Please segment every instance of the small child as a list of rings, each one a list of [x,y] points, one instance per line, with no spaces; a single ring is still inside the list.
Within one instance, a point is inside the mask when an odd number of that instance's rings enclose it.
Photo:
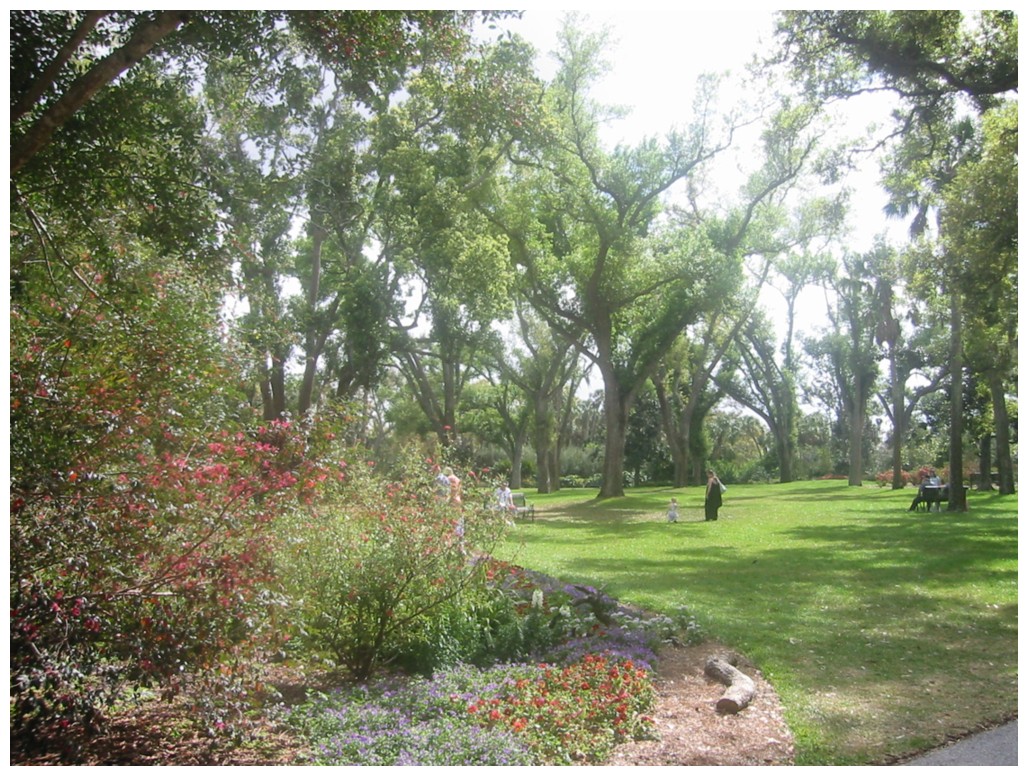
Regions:
[[[667,521],[670,523],[676,523],[678,520],[678,504],[676,498],[672,498],[669,509],[667,515]]]

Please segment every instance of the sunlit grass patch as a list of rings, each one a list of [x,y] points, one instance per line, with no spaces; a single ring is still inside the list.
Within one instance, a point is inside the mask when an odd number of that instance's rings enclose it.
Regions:
[[[525,565],[568,580],[599,586],[617,599],[665,613],[684,605],[706,633],[747,653],[776,686],[797,739],[798,764],[881,762],[1017,713],[1017,498],[970,492],[968,513],[908,513],[913,491],[849,487],[842,481],[753,486],[730,486],[718,522],[703,522],[703,488],[631,490],[625,498],[596,502],[593,491],[540,497],[540,520],[519,525],[503,552]],[[667,524],[663,510],[673,494],[679,500],[680,523]]]

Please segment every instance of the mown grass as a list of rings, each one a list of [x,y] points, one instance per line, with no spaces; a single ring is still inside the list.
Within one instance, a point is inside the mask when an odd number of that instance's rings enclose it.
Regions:
[[[596,501],[592,490],[529,497],[538,510],[535,522],[520,522],[501,554],[507,559],[569,581],[593,585],[620,599],[669,615],[686,606],[709,635],[730,645],[752,658],[779,693],[797,744],[797,764],[879,764],[941,743],[947,738],[1017,714],[1017,497],[970,492],[967,513],[910,513],[913,490],[894,491],[870,485],[854,489],[837,480],[780,485],[730,486],[718,522],[703,522],[703,488],[631,490],[625,498]],[[680,523],[668,524],[664,517],[671,495],[679,498]]]

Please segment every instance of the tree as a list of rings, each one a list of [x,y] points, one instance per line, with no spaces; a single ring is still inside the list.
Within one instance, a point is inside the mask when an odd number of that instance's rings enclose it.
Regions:
[[[560,486],[560,470],[561,428],[566,422],[569,412],[568,403],[573,397],[581,378],[581,371],[577,352],[567,347],[541,319],[522,305],[516,305],[516,314],[520,345],[512,344],[501,353],[493,366],[503,383],[515,385],[523,394],[532,424],[532,440],[536,455],[536,486],[539,493],[555,492]],[[512,480],[520,481],[520,469],[512,472]]]
[[[194,76],[210,52],[237,52],[244,70],[272,73],[282,61],[271,56],[280,17],[261,13],[192,13],[175,30],[174,12],[97,12],[81,17],[69,12],[15,11],[12,15],[11,344],[12,355],[11,546],[12,733],[20,735],[54,723],[100,723],[100,712],[124,688],[160,683],[172,694],[191,673],[209,698],[242,689],[244,653],[278,638],[268,619],[278,582],[271,563],[271,526],[297,499],[306,506],[322,475],[320,424],[255,423],[236,389],[240,370],[233,344],[218,323],[230,263],[240,250],[226,241],[204,165],[206,117],[201,111]],[[376,30],[387,37],[362,36],[348,52],[351,84],[366,74],[363,92],[370,101],[384,77],[404,70],[420,20],[453,23],[470,17],[448,11],[375,16],[373,12],[343,12],[309,39],[331,50],[331,32]],[[255,208],[252,233],[274,244],[283,234],[258,223],[270,214]],[[384,40],[402,43],[389,58],[371,56]],[[255,176],[240,175],[240,190],[262,196]],[[129,66],[113,69],[108,54]]]
[[[388,94],[398,77],[418,55],[459,43],[479,12],[447,11],[395,11],[267,12],[238,11],[183,11],[103,12],[31,11],[12,11],[12,124],[11,174],[16,174],[41,151],[67,122],[99,93],[140,62],[159,53],[189,64],[213,54],[260,51],[253,41],[280,25],[284,17],[309,42],[309,50],[324,60],[345,62],[348,87],[363,101],[371,101],[380,87]],[[510,12],[481,12],[485,20]]]
[[[450,443],[457,425],[456,411],[463,385],[478,366],[482,355],[495,349],[493,322],[509,316],[514,276],[509,264],[505,237],[475,206],[476,198],[489,189],[505,149],[529,122],[536,83],[530,75],[530,51],[517,41],[503,41],[446,69],[427,71],[409,85],[409,97],[389,118],[399,126],[398,141],[384,159],[380,174],[388,179],[391,193],[379,237],[391,262],[403,270],[409,293],[418,299],[392,321],[392,342],[396,363],[444,446]]]
[[[673,484],[677,487],[703,482],[706,454],[705,441],[702,435],[702,423],[723,396],[711,378],[717,359],[711,358],[711,343],[706,336],[708,329],[704,327],[701,342],[691,342],[685,338],[670,351],[655,373],[653,383],[661,415],[662,428],[669,448],[673,469]]]
[[[777,359],[774,339],[768,335],[773,330],[766,316],[756,315],[736,334],[735,349],[740,363],[738,369],[726,370],[732,376],[738,376],[733,380],[718,380],[724,391],[740,404],[753,412],[767,425],[774,441],[780,483],[791,482],[795,479],[795,465],[797,424],[800,412],[797,399],[796,370],[787,366],[792,360],[790,356],[780,365]],[[791,353],[791,347],[786,347],[786,352]]]
[[[1017,236],[1018,226],[1016,198],[1008,194],[1017,191],[1017,104],[1009,103],[984,114],[980,153],[959,168],[954,179],[945,191],[941,225],[941,236],[949,254],[955,258],[954,281],[961,286],[968,333],[968,359],[972,366],[984,375],[992,398],[1001,494],[1014,493],[1013,474],[1005,387],[1016,368],[1017,338]]]
[[[18,97],[12,112],[12,124],[35,112],[27,127],[12,131],[11,174],[15,175],[51,141],[52,135],[101,90],[149,54],[153,48],[188,20],[189,11],[166,11],[130,15],[126,18],[112,18],[109,12],[87,12],[77,23],[67,39],[44,68],[39,56],[42,48],[51,44],[46,34],[58,26],[43,12],[12,12],[14,51],[32,65],[31,70],[22,70],[18,91],[12,90],[12,99]],[[128,32],[128,39],[105,56],[89,63],[88,69],[72,81],[64,72],[80,62],[78,51],[103,21],[113,21]],[[39,109],[42,99],[55,85],[63,88],[59,96]],[[23,77],[34,70],[34,78]]]
[[[880,246],[862,256],[844,256],[841,261],[842,273],[828,279],[834,294],[834,303],[829,305],[827,314],[832,327],[821,338],[807,342],[808,350],[831,382],[840,428],[847,442],[846,455],[850,486],[861,486],[864,478],[864,430],[868,420],[867,410],[878,376],[879,351],[875,343],[877,317],[873,302],[878,268],[886,254],[885,246]]]
[[[982,109],[993,106],[1017,87],[1017,14],[1012,11],[982,11],[971,21],[960,10],[836,11],[780,11],[777,31],[781,45],[780,56],[809,93],[828,100],[879,88],[895,91],[906,103],[920,110],[949,100],[955,95],[964,95]]]
[[[587,94],[592,81],[603,72],[604,35],[584,35],[568,25],[562,37],[561,68],[549,95],[554,123],[552,141],[516,150],[507,200],[492,215],[511,235],[514,260],[524,273],[532,305],[597,367],[603,382],[607,429],[601,498],[623,494],[623,459],[627,418],[635,398],[682,329],[718,305],[741,276],[742,261],[759,226],[775,210],[776,200],[795,178],[815,146],[805,134],[810,116],[800,108],[777,113],[762,138],[768,161],[746,186],[741,205],[717,216],[700,211],[672,226],[658,225],[662,198],[677,182],[687,180],[699,191],[701,166],[730,145],[734,128],[728,119],[722,137],[712,137],[713,81],[704,81],[692,126],[684,132],[671,132],[663,143],[649,138],[633,148],[619,146],[609,153],[600,146],[598,131],[601,122],[617,113],[592,105]]]
[[[984,11],[969,19],[961,11],[784,12],[778,30],[783,45],[781,55],[806,86],[807,92],[828,99],[851,96],[867,89],[885,88],[898,94],[906,111],[897,115],[896,135],[900,138],[899,151],[890,166],[887,187],[893,196],[892,211],[900,216],[913,212],[912,233],[923,234],[928,226],[928,213],[940,205],[959,165],[972,118],[959,118],[965,106],[979,116],[1000,105],[1017,87],[1017,15],[1011,11]],[[950,307],[951,430],[950,467],[954,497],[949,501],[949,510],[966,510],[962,485],[962,384],[965,308],[960,282],[946,283]],[[945,278],[948,266],[963,259],[947,252],[939,256]]]

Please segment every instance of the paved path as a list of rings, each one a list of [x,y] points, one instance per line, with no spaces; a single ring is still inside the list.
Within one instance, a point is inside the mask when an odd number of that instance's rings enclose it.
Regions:
[[[972,766],[1016,766],[1018,762],[1017,755],[1018,742],[1017,723],[1016,719],[998,727],[972,735],[901,763],[905,766],[938,766],[949,765]]]

